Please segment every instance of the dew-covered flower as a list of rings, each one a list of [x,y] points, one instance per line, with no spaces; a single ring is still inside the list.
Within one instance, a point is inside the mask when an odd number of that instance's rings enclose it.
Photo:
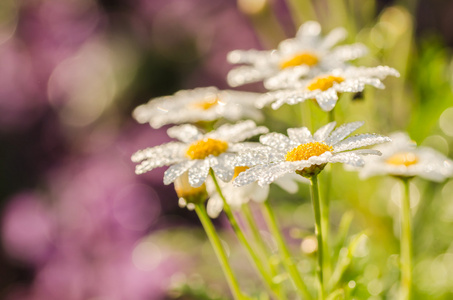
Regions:
[[[388,137],[375,134],[361,134],[345,138],[365,123],[363,122],[354,122],[344,124],[334,130],[337,122],[332,122],[318,129],[313,136],[306,127],[287,129],[288,136],[278,133],[270,133],[260,137],[260,142],[265,145],[258,148],[252,148],[241,152],[235,161],[237,166],[249,166],[250,168],[240,174],[234,181],[235,186],[242,186],[256,181],[262,186],[269,184],[287,173],[296,173],[305,177],[311,177],[316,175],[324,168],[327,163],[344,163],[359,167],[364,165],[363,155],[373,154],[378,156],[380,151],[365,149],[354,150],[354,149],[379,143],[390,141]]]
[[[273,109],[277,109],[285,103],[291,105],[311,99],[315,99],[323,111],[331,111],[335,106],[338,99],[338,94],[345,92],[362,92],[367,84],[380,89],[385,88],[381,80],[390,75],[399,77],[399,73],[395,69],[385,66],[372,67],[374,68],[358,67],[350,67],[343,69],[335,69],[317,76],[311,79],[295,81],[289,86],[282,86],[283,81],[279,82],[279,77],[274,78],[273,88],[284,87],[284,89],[266,93],[257,101],[257,106],[262,107],[271,103]]]
[[[164,125],[171,124],[194,123],[202,121],[214,121],[220,118],[224,118],[230,121],[236,121],[245,118],[256,120],[262,120],[262,114],[254,105],[260,94],[254,93],[229,90],[219,90],[214,87],[206,87],[190,90],[183,90],[179,91],[173,95],[151,99],[148,103],[138,106],[133,113],[134,118],[140,123],[148,123],[154,128],[158,128]]]
[[[377,175],[390,175],[398,177],[407,178],[418,176],[433,181],[440,182],[448,178],[453,176],[453,161],[442,154],[428,147],[417,147],[415,143],[409,137],[406,133],[398,132],[391,135],[392,142],[390,143],[377,146],[373,149],[383,152],[381,157],[367,157],[365,166],[359,170],[359,176],[363,179]]]
[[[136,166],[136,173],[141,174],[161,166],[170,166],[164,174],[164,184],[169,184],[188,171],[188,182],[193,187],[200,187],[205,182],[211,168],[217,177],[226,182],[230,181],[234,174],[234,167],[233,162],[237,152],[247,146],[247,143],[238,143],[255,135],[267,133],[268,129],[262,126],[257,127],[253,121],[248,120],[233,125],[229,124],[222,125],[216,130],[204,134],[195,126],[187,124],[170,128],[167,132],[169,136],[180,140],[180,142],[172,142],[158,146],[141,150],[132,155],[132,161],[140,164]]]
[[[234,186],[232,182],[225,183],[223,182],[219,182],[223,194],[228,204],[234,209],[239,209],[242,205],[247,203],[251,200],[261,203],[267,200],[269,193],[269,185],[259,186],[256,182],[243,186]],[[208,179],[206,183],[207,190],[210,196],[207,205],[207,213],[212,218],[216,218],[222,210],[224,205],[222,198],[218,193],[212,180]],[[288,193],[296,193],[298,189],[298,185],[297,182],[304,182],[308,183],[308,180],[296,174],[287,174],[282,177],[277,179],[275,183]],[[241,167],[236,167],[233,179],[249,168],[243,166]]]
[[[303,24],[298,31],[295,38],[284,40],[279,44],[277,49],[268,51],[250,50],[236,50],[229,53],[227,58],[230,63],[237,64],[245,64],[230,71],[228,75],[228,83],[232,86],[237,86],[256,81],[271,79],[278,74],[281,79],[291,79],[294,75],[293,70],[301,76],[311,71],[316,71],[321,72],[344,66],[345,62],[363,56],[367,51],[366,47],[361,44],[356,44],[333,47],[345,38],[347,34],[345,28],[336,28],[329,33],[325,37],[321,36],[321,28],[318,22],[310,21]]]

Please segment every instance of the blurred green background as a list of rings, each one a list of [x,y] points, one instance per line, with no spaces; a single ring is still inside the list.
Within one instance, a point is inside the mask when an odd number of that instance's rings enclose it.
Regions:
[[[169,141],[164,129],[155,130],[146,125],[138,125],[131,117],[132,109],[154,97],[172,94],[178,90],[212,85],[227,89],[226,74],[232,67],[226,63],[226,54],[235,49],[272,49],[281,41],[294,35],[298,26],[306,20],[318,20],[326,32],[340,25],[349,31],[347,42],[363,42],[371,53],[354,63],[367,66],[388,65],[397,69],[402,77],[385,79],[386,90],[366,89],[362,98],[354,99],[352,95],[343,95],[336,111],[338,122],[366,120],[363,132],[389,133],[404,129],[420,145],[428,145],[452,158],[453,149],[453,66],[451,52],[453,41],[453,2],[447,0],[421,1],[325,0],[320,1],[284,0],[1,0],[0,5],[0,209],[1,214],[0,299],[228,299],[228,290],[210,246],[194,214],[178,207],[173,187],[162,185],[162,169],[136,177],[130,155],[137,150]],[[398,285],[398,202],[402,192],[399,182],[391,178],[375,178],[361,183],[355,173],[344,171],[341,166],[333,166],[332,238],[340,252],[339,260],[343,267],[339,283],[348,299],[395,299]],[[453,299],[453,181],[438,184],[415,179],[411,186],[414,216],[415,262],[415,299]],[[300,195],[287,195],[277,187],[272,187],[270,200],[295,253],[300,257],[299,268],[309,274],[315,266],[308,242],[313,239],[313,224],[307,186],[301,185]],[[241,284],[249,294],[259,296],[262,286],[224,219],[220,217],[215,222],[228,246],[233,268],[238,271]],[[266,110],[266,124],[271,130],[283,132],[287,127],[304,125],[315,130],[327,121],[325,114],[307,101],[301,108],[311,111],[311,118],[302,123],[288,105],[276,111]],[[241,90],[264,92],[262,84],[251,84]],[[268,237],[266,241],[274,251],[274,242]]]

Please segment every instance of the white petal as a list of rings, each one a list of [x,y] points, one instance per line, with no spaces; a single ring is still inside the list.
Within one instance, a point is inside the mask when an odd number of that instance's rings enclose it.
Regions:
[[[338,100],[338,94],[334,83],[334,86],[325,91],[321,92],[318,93],[315,98],[320,107],[325,111],[331,111],[335,106]]]
[[[224,203],[223,205],[223,201],[218,194],[214,194],[216,195],[211,196],[207,204],[207,212],[210,218],[217,218],[223,209]]]
[[[225,182],[229,182],[232,178],[234,174],[234,165],[233,163],[235,159],[236,155],[234,154],[228,153],[224,153],[217,157],[213,156],[209,157],[211,167],[218,178]]]
[[[256,186],[252,195],[250,195],[251,199],[256,202],[261,203],[262,203],[267,200],[269,193],[269,185],[263,186],[259,186],[255,184]]]
[[[244,121],[234,124],[226,124],[221,126],[216,130],[206,134],[206,137],[210,137],[230,142],[237,142],[242,141],[255,135],[256,135],[268,132],[268,128],[261,126],[257,127],[255,123],[250,120],[246,120],[248,121]]]
[[[331,55],[337,59],[337,60],[344,61],[349,61],[363,56],[367,54],[368,50],[366,46],[362,44],[358,43],[357,44],[345,45],[336,47],[332,51]]]
[[[359,122],[354,122],[342,124],[342,125],[332,132],[332,134],[325,140],[327,145],[334,145],[345,138],[347,136],[363,125],[365,123],[362,121],[357,121]]]
[[[188,170],[191,166],[195,164],[196,160],[188,160],[172,166],[167,169],[164,174],[164,184],[167,185],[175,181],[177,177],[181,176],[182,174]]]
[[[263,165],[255,166],[245,171],[240,173],[235,179],[233,182],[234,186],[240,187],[254,182],[258,180],[263,172],[269,168],[277,164],[271,164],[267,165]]]
[[[297,169],[294,164],[287,162],[283,162],[272,166],[271,166],[262,172],[260,177],[258,180],[258,184],[261,186],[267,185],[273,182],[280,177],[286,174],[293,172]]]
[[[298,144],[292,141],[286,136],[280,133],[276,133],[274,132],[261,136],[259,141],[263,144],[279,150],[286,151],[288,151],[297,146]]]
[[[317,130],[314,135],[314,139],[319,142],[325,141],[329,135],[335,127],[336,126],[336,122],[334,121],[335,122],[331,122]]]
[[[184,144],[177,142],[171,142],[166,144],[165,144],[140,150],[133,154],[131,158],[132,162],[139,162],[143,160],[148,159],[158,160],[164,158],[178,158],[182,157],[183,152],[187,146]]]
[[[297,174],[293,173],[289,173],[276,180],[275,179],[275,184],[279,185],[282,189],[289,193],[293,193],[292,194],[296,193],[299,187],[297,183],[298,182],[303,182],[308,184],[309,180]]]
[[[286,156],[286,151],[279,151],[270,147],[260,147],[262,148],[249,150],[239,153],[234,162],[234,166],[253,166],[261,164],[266,164],[284,160],[285,154]]]
[[[363,158],[356,154],[351,152],[346,152],[344,153],[340,153],[333,156],[328,160],[332,163],[338,163],[336,162],[352,165],[355,167],[361,167],[365,164]]]
[[[287,132],[290,139],[301,144],[314,141],[312,136],[310,132],[307,127],[303,127],[299,128],[291,128],[287,129]]]
[[[198,128],[192,125],[188,124],[183,124],[185,125],[170,127],[167,131],[167,133],[170,137],[175,138],[186,143],[195,141],[201,139],[203,135]]]
[[[138,165],[137,165],[135,169],[135,173],[138,175],[152,170],[158,167],[175,164],[175,163],[179,163],[179,162],[184,159],[178,158],[168,158],[162,157],[164,158],[154,159],[148,159],[143,161]]]
[[[391,139],[385,136],[383,136],[375,134],[360,134],[362,135],[358,135],[350,137],[334,145],[333,144],[334,152],[339,152],[353,149],[371,145],[387,142],[391,141]]]
[[[209,159],[206,159],[202,160],[195,160],[196,162],[189,170],[189,184],[194,187],[198,187],[202,185],[206,180],[207,176],[208,176],[210,167],[209,163]]]
[[[329,32],[324,38],[320,46],[323,49],[329,49],[346,38],[347,34],[347,32],[344,28],[340,27],[338,27]]]

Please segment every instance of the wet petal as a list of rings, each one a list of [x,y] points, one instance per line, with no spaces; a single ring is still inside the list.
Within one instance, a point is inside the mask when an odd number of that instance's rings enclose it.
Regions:
[[[209,159],[204,159],[202,160],[195,160],[195,164],[189,169],[189,184],[194,187],[198,187],[202,185],[206,180],[207,177],[209,173],[210,168]]]
[[[327,145],[334,145],[345,138],[346,137],[364,124],[364,122],[362,121],[357,121],[359,122],[354,122],[343,124],[331,133],[331,135],[325,140]]]
[[[188,160],[172,166],[165,171],[164,176],[164,184],[167,185],[175,181],[177,177],[181,176],[182,174],[188,170],[191,166],[195,164],[196,161],[192,160]]]
[[[385,136],[383,136],[375,134],[360,134],[362,135],[358,135],[350,137],[334,145],[333,144],[334,152],[339,152],[349,150],[366,146],[373,145],[377,144],[391,141],[391,139]]]

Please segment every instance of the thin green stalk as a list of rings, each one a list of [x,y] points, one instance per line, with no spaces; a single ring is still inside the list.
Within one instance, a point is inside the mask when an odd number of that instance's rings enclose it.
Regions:
[[[246,299],[242,293],[239,286],[238,282],[230,266],[225,252],[220,240],[210,219],[203,204],[195,204],[195,210],[198,216],[209,239],[214,250],[218,260],[226,277],[228,284],[233,295],[234,299],[239,300]]]
[[[266,246],[257,226],[251,210],[248,204],[244,204],[241,208],[242,208],[242,212],[247,222],[249,228],[252,234],[256,244],[258,247],[263,257],[267,262],[270,273],[272,277],[278,276],[278,271],[274,265],[271,261],[269,257],[269,252]],[[287,299],[280,287],[276,285],[276,291],[279,295],[279,299]]]
[[[263,203],[263,214],[265,218],[270,231],[276,240],[282,259],[283,264],[290,276],[296,287],[299,294],[306,299],[312,299],[307,287],[295,265],[291,257],[291,255],[281,234],[274,215],[272,209],[267,201]]]
[[[332,109],[332,110],[328,112],[328,121],[331,122],[335,121],[335,116],[334,109]]]
[[[401,300],[407,300],[411,299],[412,291],[412,248],[413,250],[412,241],[411,219],[410,198],[410,194],[409,179],[407,178],[402,179],[404,187],[404,195],[401,207],[401,236],[400,240],[401,272]]]
[[[239,240],[246,249],[253,261],[258,271],[263,278],[269,290],[276,294],[277,294],[277,286],[273,282],[271,277],[263,265],[261,261],[252,248],[249,243],[238,223],[231,209],[224,196],[212,169],[211,168],[210,173],[212,178],[219,196],[222,198],[224,206],[223,209],[235,233]]]
[[[312,201],[315,219],[315,228],[318,245],[318,251],[317,255],[318,259],[318,266],[317,270],[319,283],[319,288],[318,299],[323,300],[324,298],[323,270],[323,238],[321,222],[321,212],[319,194],[318,182],[317,175],[315,175],[310,178],[311,182],[311,191]]]
[[[332,271],[332,264],[329,249],[330,224],[329,220],[330,212],[330,195],[332,183],[332,177],[331,173],[332,171],[332,167],[330,164],[324,171],[325,180],[324,183],[324,192],[323,196],[320,201],[321,209],[321,220],[322,238],[323,258],[323,275],[326,282],[328,281]]]

